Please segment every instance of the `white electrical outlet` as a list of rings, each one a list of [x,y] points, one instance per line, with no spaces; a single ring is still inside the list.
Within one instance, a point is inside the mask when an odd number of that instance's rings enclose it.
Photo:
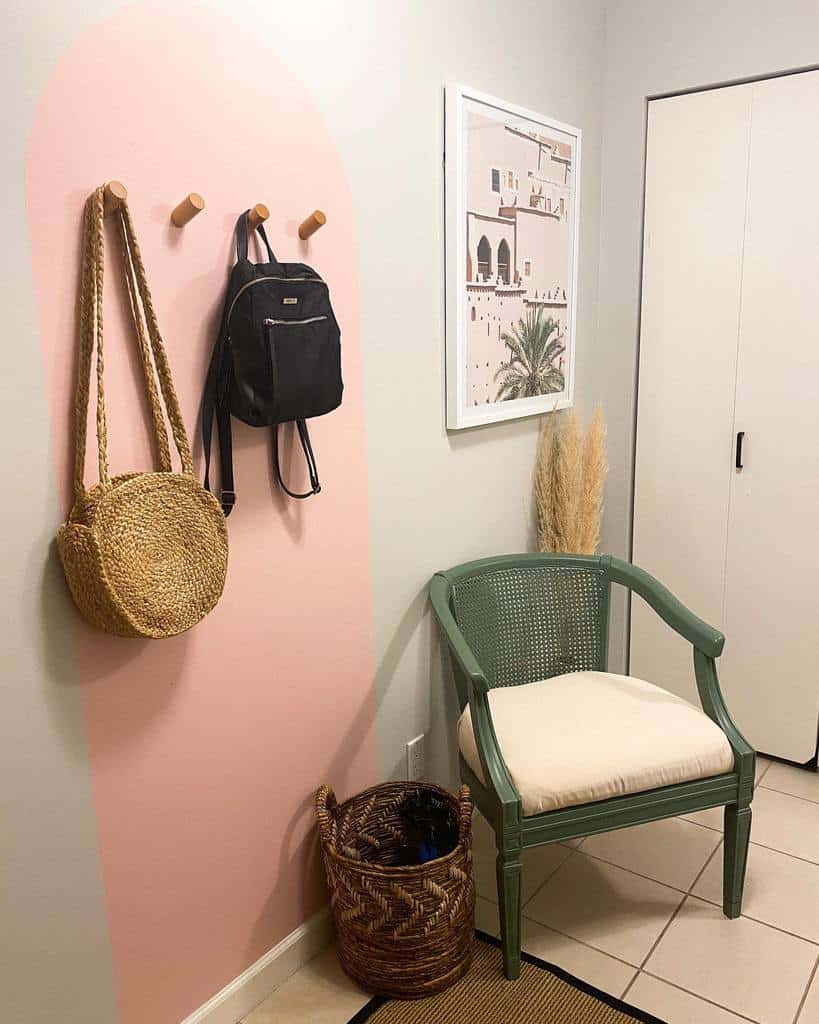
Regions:
[[[410,781],[420,781],[425,776],[425,735],[421,734],[407,743],[406,747],[407,765],[407,779]]]

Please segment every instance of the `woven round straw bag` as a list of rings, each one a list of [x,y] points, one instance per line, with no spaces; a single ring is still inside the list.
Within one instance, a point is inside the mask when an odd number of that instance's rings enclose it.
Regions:
[[[316,794],[316,814],[337,940],[337,951],[343,970],[367,991],[398,999],[418,999],[440,992],[464,976],[470,965],[475,943],[474,921],[475,891],[473,872],[471,822],[473,806],[468,787],[462,786],[458,797],[428,783],[395,782],[377,785],[338,805],[331,788],[323,785]],[[408,796],[427,789],[449,804],[460,822],[457,847],[445,856],[419,864],[401,866],[400,861],[406,839],[401,809]]]
[[[176,635],[195,625],[214,607],[222,593],[227,569],[227,536],[224,516],[217,500],[196,481],[189,445],[127,204],[123,202],[116,212],[126,278],[152,418],[157,471],[109,477],[103,368],[104,188],[98,188],[87,200],[84,213],[82,278],[79,316],[80,353],[75,409],[75,504],[58,534],[58,551],[73,598],[86,619],[101,630],[120,636],[158,638]],[[92,361],[96,369],[96,429],[99,482],[87,491],[84,482],[87,424]],[[181,473],[172,470],[166,415],[181,463]]]

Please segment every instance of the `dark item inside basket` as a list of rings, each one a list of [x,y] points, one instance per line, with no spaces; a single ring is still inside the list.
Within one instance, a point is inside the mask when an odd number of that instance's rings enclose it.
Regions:
[[[459,821],[451,803],[438,796],[433,790],[419,789],[409,794],[398,809],[398,815],[403,823],[404,845],[395,852],[395,863],[404,866],[423,863],[445,856],[454,850],[459,838]]]

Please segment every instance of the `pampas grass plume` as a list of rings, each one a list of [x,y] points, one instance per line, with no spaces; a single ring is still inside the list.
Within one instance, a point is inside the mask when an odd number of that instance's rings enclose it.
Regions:
[[[552,500],[554,466],[553,459],[556,416],[553,412],[543,418],[539,439],[534,480],[534,493],[537,518],[537,531],[538,549],[543,552],[555,551],[556,536]]]
[[[559,427],[555,436],[552,504],[555,524],[555,550],[559,552],[571,552],[576,550],[577,538],[577,527],[583,468],[583,449],[580,425],[576,412],[571,408],[561,414]]]
[[[604,486],[607,469],[605,449],[606,445],[606,429],[603,417],[602,407],[598,404],[583,443],[583,470],[577,522],[577,552],[585,554],[594,554],[599,546]]]
[[[540,434],[534,480],[534,493],[537,516],[538,549],[544,552],[566,552],[592,554],[596,551],[599,539],[605,477],[607,470],[605,450],[606,431],[602,410],[599,405],[585,437],[575,410],[553,412],[545,418]]]

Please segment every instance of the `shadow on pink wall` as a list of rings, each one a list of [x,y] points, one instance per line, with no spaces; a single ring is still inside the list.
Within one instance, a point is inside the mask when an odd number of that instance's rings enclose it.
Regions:
[[[300,924],[325,899],[312,822],[312,793],[319,783],[330,780],[341,796],[371,783],[375,776],[373,664],[366,467],[354,227],[350,199],[331,134],[299,79],[240,28],[205,8],[133,5],[92,28],[76,41],[53,71],[35,117],[27,155],[26,194],[56,477],[66,511],[70,503],[70,438],[76,344],[74,323],[83,199],[100,182],[116,177],[125,183],[189,433],[196,442],[200,392],[233,252],[233,226],[240,211],[261,200],[270,207],[269,235],[280,259],[312,262],[329,281],[342,333],[345,398],[342,408],[311,426],[324,485],[321,497],[304,503],[284,502],[272,483],[268,432],[238,426],[234,435],[238,504],[229,521],[230,563],[225,595],[216,610],[190,633],[164,642],[123,640],[92,631],[77,619],[74,657],[83,689],[89,751],[121,1024],[175,1024]],[[110,230],[106,291],[106,382],[112,471],[147,468],[151,465],[145,411]],[[167,224],[171,208],[192,189],[204,195],[207,209],[181,231]],[[296,238],[297,222],[317,205],[328,212],[328,225],[306,244]],[[294,457],[289,436],[285,462]]]

